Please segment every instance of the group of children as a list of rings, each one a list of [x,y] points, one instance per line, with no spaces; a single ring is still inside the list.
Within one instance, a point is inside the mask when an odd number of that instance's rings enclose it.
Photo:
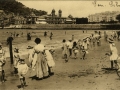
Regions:
[[[92,34],[92,35],[88,37],[88,36],[83,39],[75,40],[74,39],[74,35],[72,35],[72,39],[67,41],[64,39],[63,39],[62,43],[63,41],[62,52],[63,57],[65,60],[65,62],[68,62],[68,58],[74,56],[75,60],[76,59],[79,52],[82,56],[81,59],[85,60],[86,54],[88,54],[88,49],[91,47],[95,47],[96,43],[99,47],[101,44],[101,34],[95,33],[96,34]]]
[[[19,55],[17,53],[15,56],[16,59],[14,61],[14,71],[16,74],[17,72],[20,78],[21,84],[22,87],[26,85],[25,78],[25,74],[27,73],[28,69],[27,63],[26,65],[24,59],[21,59]],[[6,63],[6,58],[4,49],[2,47],[2,43],[0,43],[0,83],[6,82],[5,81],[5,75],[4,66]],[[18,49],[15,49],[15,52],[18,53]]]

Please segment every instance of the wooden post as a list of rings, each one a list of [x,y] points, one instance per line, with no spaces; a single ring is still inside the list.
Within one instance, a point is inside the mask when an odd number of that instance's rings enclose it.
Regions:
[[[13,37],[8,37],[7,39],[7,43],[9,46],[9,50],[10,56],[11,64],[13,64],[13,58],[12,45]]]

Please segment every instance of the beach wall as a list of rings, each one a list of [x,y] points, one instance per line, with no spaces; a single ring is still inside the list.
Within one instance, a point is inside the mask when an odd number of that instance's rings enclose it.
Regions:
[[[105,30],[103,29],[116,30],[116,29],[119,30],[120,28],[120,24],[26,24],[28,25],[23,25],[20,27],[18,28],[23,29],[36,29],[45,30],[43,29],[47,30],[51,30],[49,29],[54,30],[73,30],[71,29],[76,30]],[[18,27],[13,27],[16,28]]]
[[[3,28],[10,29],[17,29],[15,28],[20,29],[31,29],[46,30],[119,30],[120,28],[120,24],[28,24],[24,25],[12,25],[9,27],[5,27]]]

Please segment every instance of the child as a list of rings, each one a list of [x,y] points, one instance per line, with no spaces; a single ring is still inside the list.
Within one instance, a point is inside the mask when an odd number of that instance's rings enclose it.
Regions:
[[[86,54],[88,54],[88,52],[87,49],[88,51],[87,40],[85,39],[83,39],[83,46],[82,44],[83,48],[82,47],[83,56],[82,58],[84,61]]]
[[[28,67],[24,60],[25,59],[20,59],[20,64],[17,65],[18,71],[19,76],[21,84],[21,88],[25,88],[23,87],[26,86],[25,76],[28,70]]]
[[[67,61],[68,63],[68,47],[65,39],[63,39],[63,45],[62,49],[63,49],[62,53],[66,63]]]
[[[73,56],[72,55],[72,50],[73,44],[72,40],[69,40],[68,44],[67,42],[69,53],[69,57]]]
[[[118,65],[118,71],[120,71],[120,64],[118,63],[118,59],[119,55],[118,57],[118,51],[114,42],[113,39],[109,38],[108,40],[110,47],[110,54],[107,54],[110,56],[111,66],[112,70],[114,68],[113,65],[114,63]]]
[[[78,48],[77,43],[75,42],[73,42],[73,47],[72,47],[74,55],[75,60],[77,58]]]
[[[19,62],[20,59],[19,50],[20,49],[16,48],[14,50],[14,74],[17,74],[18,73],[17,66]]]
[[[0,42],[0,81],[2,82],[6,81],[5,80],[4,76],[5,78],[5,73],[3,67],[5,65],[6,61],[5,52],[2,48],[2,44]]]
[[[33,51],[34,51],[32,46],[28,46],[27,50],[28,49],[29,49],[28,54],[28,56],[29,60],[28,58],[29,62],[29,67],[31,68],[32,67],[33,55]]]
[[[45,57],[47,61],[48,67],[48,69],[49,75],[55,74],[52,72],[52,67],[56,66],[55,65],[55,62],[54,62],[51,52],[50,54],[50,50],[45,50]]]

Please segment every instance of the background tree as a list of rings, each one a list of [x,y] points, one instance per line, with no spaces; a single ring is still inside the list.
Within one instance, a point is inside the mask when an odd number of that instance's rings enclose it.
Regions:
[[[0,0],[0,10],[2,10],[6,13],[11,13],[11,12],[15,14],[15,15],[19,15],[18,14],[22,16],[27,16],[31,14],[32,11],[35,15],[39,16],[48,14],[47,13],[46,11],[38,10],[31,8],[27,7],[21,3],[15,0]]]

